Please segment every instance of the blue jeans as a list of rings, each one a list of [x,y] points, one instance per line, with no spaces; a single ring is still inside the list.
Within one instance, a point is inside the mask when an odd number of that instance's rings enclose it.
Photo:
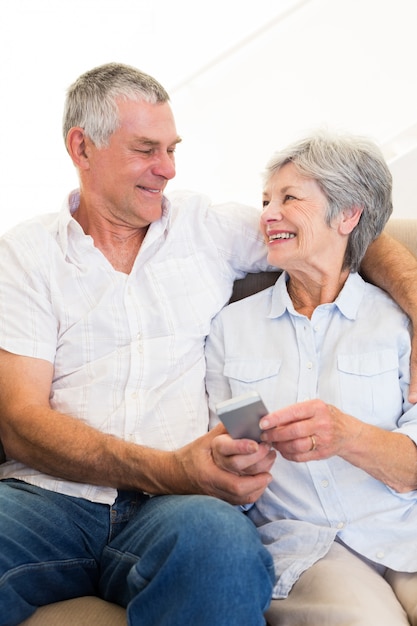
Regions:
[[[214,626],[257,626],[265,623],[262,615],[269,605],[274,577],[272,559],[261,543],[256,529],[250,520],[234,507],[220,500],[205,496],[160,496],[152,498],[137,492],[120,492],[113,507],[55,493],[12,480],[0,481],[0,626],[15,626],[32,614],[36,607],[64,599],[86,595],[97,595],[126,607],[129,624],[145,626]]]

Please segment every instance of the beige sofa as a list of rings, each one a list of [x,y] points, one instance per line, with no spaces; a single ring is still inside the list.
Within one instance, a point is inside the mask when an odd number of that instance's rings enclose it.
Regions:
[[[31,618],[23,622],[24,626],[120,626],[126,623],[126,615],[124,609],[93,597],[82,597],[39,608]],[[404,244],[417,256],[417,217],[416,220],[408,219],[391,219],[386,231]],[[232,299],[239,299],[266,287],[276,279],[276,275],[256,274],[236,282]]]

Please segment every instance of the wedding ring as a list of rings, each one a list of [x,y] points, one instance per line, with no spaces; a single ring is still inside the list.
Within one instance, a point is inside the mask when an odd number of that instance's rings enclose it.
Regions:
[[[309,451],[310,452],[314,451],[316,448],[316,441],[314,436],[312,435],[310,435],[311,443],[311,447]]]

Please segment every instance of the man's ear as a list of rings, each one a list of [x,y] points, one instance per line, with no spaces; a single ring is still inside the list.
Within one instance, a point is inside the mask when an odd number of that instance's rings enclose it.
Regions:
[[[72,127],[67,134],[66,143],[67,150],[75,166],[80,169],[87,169],[89,168],[87,144],[88,140],[83,129],[80,127]]]
[[[342,211],[339,224],[339,232],[344,235],[350,234],[357,225],[363,212],[363,207],[354,206],[345,209]]]

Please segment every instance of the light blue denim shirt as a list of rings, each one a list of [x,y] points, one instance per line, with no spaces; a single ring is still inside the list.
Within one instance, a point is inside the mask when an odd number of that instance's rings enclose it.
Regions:
[[[284,272],[273,287],[227,307],[216,317],[206,343],[207,383],[211,410],[216,402],[253,390],[258,391],[270,411],[307,399],[319,398],[364,421],[388,430],[402,432],[417,443],[417,407],[408,403],[410,343],[409,320],[394,302],[381,290],[364,282],[358,274],[351,274],[335,302],[317,307],[310,320],[295,311],[286,289],[287,276]],[[378,564],[400,571],[417,571],[417,491],[401,494],[339,457],[304,463],[289,462],[278,455],[273,470],[274,480],[248,514],[259,528],[263,541],[273,554],[277,578],[274,598],[286,597],[301,573],[326,554],[336,537],[360,554]],[[212,413],[212,425],[218,420]]]

